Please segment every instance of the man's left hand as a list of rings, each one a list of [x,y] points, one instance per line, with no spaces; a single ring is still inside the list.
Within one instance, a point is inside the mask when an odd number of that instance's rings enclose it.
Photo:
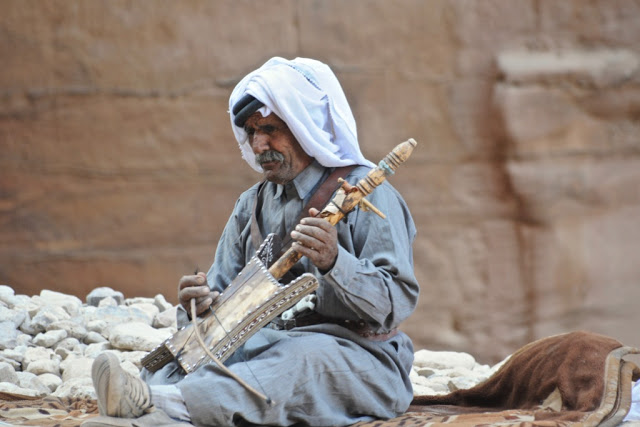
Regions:
[[[324,272],[330,270],[333,266],[337,257],[338,252],[337,233],[337,229],[325,219],[315,217],[320,212],[316,209],[312,207],[309,211],[310,216],[302,219],[301,221],[291,233],[291,237],[294,239],[293,248],[302,255],[307,256],[318,269]]]

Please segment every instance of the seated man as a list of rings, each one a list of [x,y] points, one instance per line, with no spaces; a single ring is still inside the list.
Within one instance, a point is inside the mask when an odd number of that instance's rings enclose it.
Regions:
[[[360,154],[354,119],[342,89],[329,67],[315,60],[273,58],[244,78],[235,88],[230,98],[231,124],[245,160],[267,180],[248,189],[239,198],[219,242],[212,267],[207,274],[185,275],[179,283],[179,327],[187,323],[190,299],[196,298],[198,316],[204,312],[254,255],[262,236],[271,233],[293,238],[293,247],[304,256],[293,271],[298,275],[308,271],[319,279],[314,311],[290,328],[277,322],[258,331],[225,363],[231,371],[272,398],[270,403],[258,398],[212,364],[207,364],[187,376],[175,360],[154,373],[143,370],[142,380],[125,373],[114,355],[102,354],[93,364],[93,378],[102,416],[136,418],[161,408],[170,418],[200,426],[271,425],[341,426],[369,420],[391,418],[406,411],[413,397],[409,374],[413,360],[413,347],[409,337],[396,329],[414,310],[419,290],[413,271],[412,246],[416,228],[404,200],[387,181],[367,198],[387,215],[387,219],[355,209],[334,228],[311,208],[297,225],[302,208],[321,184],[336,168],[353,165],[345,179],[354,184],[374,166]]]

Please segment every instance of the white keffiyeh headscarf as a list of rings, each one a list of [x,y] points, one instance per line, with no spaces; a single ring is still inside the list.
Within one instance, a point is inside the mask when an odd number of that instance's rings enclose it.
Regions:
[[[289,60],[275,56],[258,69],[250,73],[237,84],[230,97],[229,109],[232,128],[244,158],[252,168],[259,172],[263,172],[261,167],[255,163],[255,156],[247,140],[247,135],[243,128],[235,125],[233,109],[234,105],[248,93],[265,105],[258,110],[266,118],[272,111],[285,122],[305,152],[314,158],[324,167],[337,167],[355,164],[373,166],[375,165],[363,157],[359,148],[355,120],[342,89],[336,77],[327,65],[316,60],[301,58]]]

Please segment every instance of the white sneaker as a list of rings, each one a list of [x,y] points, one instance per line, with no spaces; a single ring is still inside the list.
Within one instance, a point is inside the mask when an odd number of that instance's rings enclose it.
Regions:
[[[121,368],[118,358],[113,353],[102,353],[94,361],[92,367],[92,378],[97,396],[99,413],[106,416],[125,418],[134,418],[139,417],[152,407],[150,390],[148,385],[140,378],[132,375]]]

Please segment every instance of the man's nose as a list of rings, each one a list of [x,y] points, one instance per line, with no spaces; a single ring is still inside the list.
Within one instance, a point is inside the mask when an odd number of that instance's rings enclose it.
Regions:
[[[260,132],[255,132],[253,136],[251,145],[252,149],[255,154],[259,154],[268,150],[269,150],[269,139],[268,135]]]

